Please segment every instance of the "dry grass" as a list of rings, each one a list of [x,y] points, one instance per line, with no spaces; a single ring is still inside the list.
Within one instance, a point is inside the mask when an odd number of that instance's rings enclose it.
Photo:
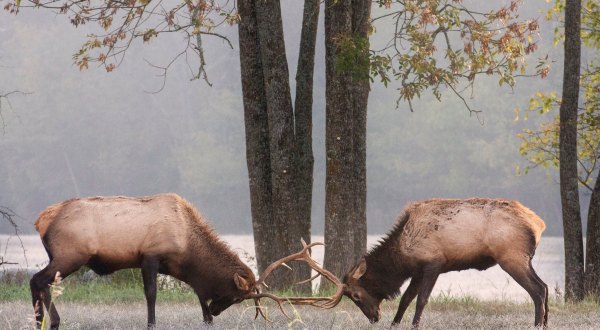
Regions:
[[[388,329],[397,307],[397,302],[384,303],[382,307],[382,320],[376,324],[370,324],[360,311],[347,300],[334,309],[326,311],[308,307],[301,307],[296,310],[288,309],[290,315],[295,316],[295,320],[288,320],[270,304],[269,314],[272,322],[267,324],[262,320],[254,320],[254,311],[251,304],[236,305],[217,317],[211,329],[331,329]],[[433,299],[426,309],[422,323],[422,329],[518,329],[533,328],[533,305],[525,303],[497,302],[481,302],[470,299],[449,299],[444,297]],[[58,302],[57,307],[61,314],[63,329],[145,329],[146,315],[145,302],[106,304],[98,304]],[[549,328],[554,329],[597,329],[600,322],[600,307],[596,304],[588,303],[578,305],[554,304],[550,309]],[[198,304],[169,302],[157,304],[157,321],[158,329],[209,329],[202,322],[202,314]],[[32,310],[29,303],[21,300],[13,302],[0,302],[0,329],[32,329]],[[401,328],[408,329],[414,306],[407,311]]]

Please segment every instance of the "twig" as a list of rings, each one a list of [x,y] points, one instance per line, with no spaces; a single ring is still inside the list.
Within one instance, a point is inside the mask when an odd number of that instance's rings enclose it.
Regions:
[[[23,242],[19,234],[19,230],[14,218],[18,218],[19,217],[15,212],[10,209],[6,207],[0,206],[0,216],[6,220],[10,223],[14,230],[14,234],[19,241],[23,254],[26,266],[27,267],[29,266],[26,254],[26,250]],[[5,264],[16,264],[10,262],[4,261],[3,257],[0,257],[0,265]],[[7,244],[8,246],[8,241]],[[6,247],[5,250],[6,252]]]

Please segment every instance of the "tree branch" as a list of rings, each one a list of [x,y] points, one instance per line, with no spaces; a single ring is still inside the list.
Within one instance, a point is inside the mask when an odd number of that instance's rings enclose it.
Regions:
[[[2,129],[2,133],[4,134],[6,130],[6,124],[4,119],[3,110],[3,100],[7,104],[10,109],[12,109],[12,105],[10,101],[10,96],[15,95],[23,95],[32,94],[30,93],[17,90],[16,90],[2,94],[0,94],[0,122]]]
[[[27,266],[28,266],[28,263],[26,255],[26,251],[22,240],[19,234],[18,226],[15,221],[15,218],[18,218],[18,215],[10,209],[6,207],[0,206],[0,216],[5,220],[12,226],[14,230],[14,234],[18,239],[23,252],[24,259]],[[0,266],[10,264],[17,264],[17,263],[6,261],[3,256],[0,256]],[[7,246],[8,246],[8,241],[6,242]],[[5,255],[6,253],[6,246],[5,248]]]

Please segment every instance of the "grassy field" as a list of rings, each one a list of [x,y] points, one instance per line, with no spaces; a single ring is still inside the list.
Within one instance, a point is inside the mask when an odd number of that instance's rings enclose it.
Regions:
[[[107,280],[100,278],[87,279],[84,272],[62,282],[63,293],[56,302],[62,321],[63,329],[145,329],[146,317],[146,307],[138,272],[125,271]],[[286,308],[292,319],[285,318],[272,303],[265,302],[272,322],[267,323],[262,319],[254,320],[254,310],[252,303],[243,303],[232,307],[216,318],[211,329],[350,329],[388,329],[397,309],[397,301],[384,302],[382,306],[382,320],[373,326],[350,301],[345,300],[333,310],[321,310],[309,307]],[[425,310],[422,325],[422,329],[518,329],[533,328],[533,305],[525,301],[483,301],[467,296],[438,295],[433,297]],[[159,329],[202,329],[209,328],[202,323],[202,313],[196,297],[185,286],[163,279],[158,297],[157,309],[157,325]],[[32,310],[26,274],[3,276],[0,285],[0,329],[32,329]],[[574,305],[561,303],[554,296],[550,302],[549,328],[554,329],[598,329],[600,325],[600,304],[591,302]],[[408,330],[414,309],[414,304],[407,312],[401,327]]]

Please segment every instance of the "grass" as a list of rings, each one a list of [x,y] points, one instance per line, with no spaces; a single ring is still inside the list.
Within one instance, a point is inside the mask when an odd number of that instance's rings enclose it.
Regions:
[[[146,327],[146,307],[139,271],[124,271],[116,273],[109,280],[95,277],[91,278],[83,271],[63,281],[64,292],[55,304],[62,318],[63,329],[138,329]],[[234,306],[215,318],[213,329],[388,329],[397,309],[398,299],[382,303],[382,320],[372,326],[351,301],[344,299],[335,309],[327,310],[301,306],[297,307],[287,306],[287,310],[292,319],[286,319],[272,302],[265,301],[272,322],[268,323],[260,319],[254,321],[254,309],[251,300]],[[511,301],[507,300],[483,301],[474,297],[443,293],[431,298],[422,318],[422,329],[514,329],[533,328],[533,304],[527,301]],[[202,314],[196,297],[186,286],[167,279],[161,279],[156,308],[158,329],[208,329],[202,322]],[[0,281],[0,329],[31,329],[33,316],[27,274],[5,274]],[[589,300],[579,304],[564,304],[555,296],[550,299],[549,327],[553,329],[597,329],[600,322],[600,303]],[[403,329],[409,328],[414,310],[414,303],[406,313],[401,325]]]
[[[213,329],[344,329],[388,329],[397,307],[397,302],[385,302],[382,306],[382,321],[371,325],[358,309],[349,301],[345,300],[336,308],[328,311],[302,306],[296,308],[286,307],[293,320],[286,319],[272,303],[267,303],[270,324],[260,319],[254,321],[254,310],[251,303],[247,302],[233,306],[215,318]],[[460,298],[457,304],[446,301],[441,303],[435,297],[425,310],[422,322],[422,329],[522,329],[533,328],[533,306],[528,303],[482,302],[465,304]],[[141,301],[126,303],[118,302],[101,304],[57,301],[57,307],[62,318],[63,329],[141,329],[145,327],[146,317],[146,309],[145,302]],[[550,308],[549,328],[554,329],[597,329],[600,322],[599,306],[591,304],[574,305],[568,304],[553,304]],[[202,322],[201,310],[197,303],[161,302],[156,305],[158,329],[209,329]],[[32,311],[29,301],[15,301],[11,302],[0,302],[0,329],[16,329],[31,328]],[[402,330],[410,328],[410,320],[414,311],[414,305],[409,308],[401,325]]]
[[[139,270],[124,270],[107,277],[92,276],[84,269],[73,274],[64,280],[62,285],[65,289],[59,300],[67,302],[97,304],[124,303],[138,302],[145,300],[142,281]],[[4,273],[0,280],[0,302],[12,302],[31,299],[29,284],[29,276],[21,272],[14,273]],[[157,302],[197,302],[197,297],[187,285],[173,280],[169,277],[160,276],[158,283],[159,292],[157,296]]]

